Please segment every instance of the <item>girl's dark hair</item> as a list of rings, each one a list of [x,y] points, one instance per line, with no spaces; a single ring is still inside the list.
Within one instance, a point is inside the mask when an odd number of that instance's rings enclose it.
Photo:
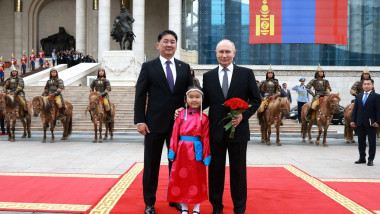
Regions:
[[[193,85],[189,86],[187,90],[194,89],[198,89],[202,91],[202,88],[198,85]]]

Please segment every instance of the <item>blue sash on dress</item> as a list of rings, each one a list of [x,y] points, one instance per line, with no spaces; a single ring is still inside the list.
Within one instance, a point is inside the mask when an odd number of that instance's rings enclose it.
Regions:
[[[180,136],[180,140],[185,141],[192,141],[194,144],[195,153],[195,157],[196,161],[202,161],[203,151],[202,142],[201,144],[200,137],[194,136]]]

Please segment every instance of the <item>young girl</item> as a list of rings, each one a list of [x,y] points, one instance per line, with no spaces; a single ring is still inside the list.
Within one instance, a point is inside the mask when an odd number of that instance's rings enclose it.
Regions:
[[[170,202],[174,202],[181,203],[182,209],[182,214],[188,214],[188,204],[195,204],[193,210],[193,214],[199,214],[200,202],[207,200],[207,185],[206,166],[210,164],[211,159],[209,143],[209,120],[207,116],[202,113],[202,103],[203,93],[198,87],[193,86],[186,92],[186,109],[180,112],[174,124],[171,140],[168,158],[171,162],[174,160],[169,180],[167,200]]]

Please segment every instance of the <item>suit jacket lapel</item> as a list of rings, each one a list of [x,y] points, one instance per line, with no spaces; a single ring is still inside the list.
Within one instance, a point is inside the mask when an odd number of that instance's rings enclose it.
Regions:
[[[182,83],[181,78],[182,80],[185,76],[186,75],[184,71],[183,72],[184,66],[184,65],[176,59],[174,59],[176,70],[176,79],[174,84],[174,88],[173,91],[176,90],[177,86],[177,83]]]
[[[235,65],[234,64],[233,72],[231,80],[229,89],[227,94],[227,98],[226,99],[230,98],[232,92],[235,87],[239,87],[238,86],[240,75],[238,74],[239,72],[239,67],[238,67]]]
[[[217,85],[214,87],[216,87],[218,92],[218,96],[223,97],[225,100],[224,96],[221,85],[220,86],[219,73],[219,65],[218,67],[211,71],[212,82],[213,82]]]
[[[155,69],[157,69],[156,72],[159,77],[160,81],[161,82],[162,82],[167,89],[167,90],[171,91],[164,71],[159,57],[155,60],[154,65]]]

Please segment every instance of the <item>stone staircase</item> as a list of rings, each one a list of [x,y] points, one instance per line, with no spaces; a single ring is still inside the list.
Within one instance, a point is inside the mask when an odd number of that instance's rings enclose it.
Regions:
[[[115,105],[116,109],[115,122],[115,132],[136,132],[136,127],[134,124],[134,104],[135,88],[130,86],[114,86],[109,95],[111,100]],[[83,86],[67,86],[63,92],[64,98],[69,100],[73,105],[74,109],[73,116],[73,131],[78,131],[89,132],[93,131],[93,123],[91,122],[89,113],[85,114],[85,110],[88,103],[88,97],[89,87]],[[284,125],[280,129],[280,133],[300,133],[301,125],[296,122],[298,121],[289,119],[283,121]],[[25,90],[27,100],[32,100],[33,96],[41,95],[44,87],[38,86],[27,86]],[[31,131],[42,131],[42,123],[40,117],[32,117],[32,124]],[[260,133],[260,129],[258,125],[258,121],[255,114],[250,120],[251,133]],[[22,124],[18,121],[16,125],[16,131],[22,130]],[[55,131],[62,131],[62,125],[58,122]],[[317,130],[316,127],[313,127],[312,131],[316,134]],[[272,134],[275,134],[275,128],[272,128]],[[329,131],[329,133],[336,133],[336,131]]]

